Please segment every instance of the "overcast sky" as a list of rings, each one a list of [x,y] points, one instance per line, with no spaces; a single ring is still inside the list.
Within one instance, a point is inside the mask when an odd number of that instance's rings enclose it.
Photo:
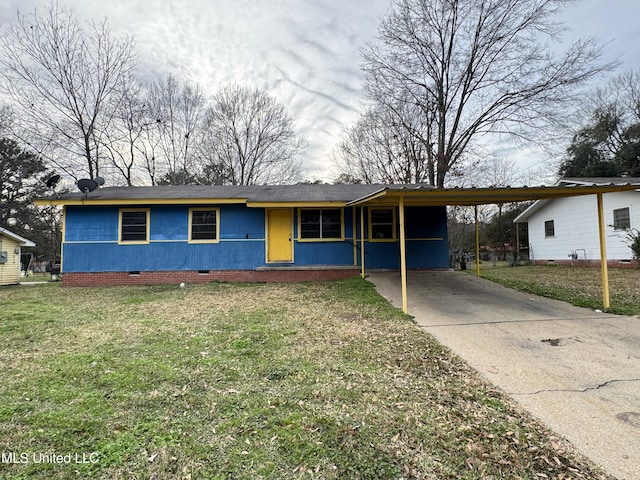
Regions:
[[[329,160],[330,152],[340,140],[341,131],[356,121],[361,107],[362,81],[359,48],[375,36],[380,17],[387,11],[391,0],[59,0],[59,5],[72,8],[79,19],[108,18],[112,33],[134,35],[140,60],[140,73],[148,78],[171,73],[177,77],[199,83],[207,95],[225,83],[234,82],[266,89],[286,107],[301,135],[305,137],[309,145],[304,161],[306,178],[334,179]],[[572,30],[566,38],[594,36],[607,44],[607,59],[618,58],[624,63],[618,72],[640,67],[640,3],[636,0],[583,0],[569,7],[563,19]],[[0,23],[14,22],[17,10],[29,14],[35,7],[44,8],[49,2],[34,0],[0,0]],[[505,147],[498,153],[512,155],[521,162],[521,170],[537,163],[537,153]]]

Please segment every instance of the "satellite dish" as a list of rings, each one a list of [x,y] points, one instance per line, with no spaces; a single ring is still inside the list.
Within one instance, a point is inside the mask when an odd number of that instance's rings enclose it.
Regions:
[[[102,177],[98,176],[93,180],[98,184],[96,185],[101,186],[105,184],[105,179]]]
[[[96,181],[89,179],[80,179],[82,180],[78,180],[77,185],[80,191],[84,192],[86,194],[85,195],[92,191],[93,191],[98,188],[98,184]]]
[[[55,174],[48,178],[45,182],[48,188],[52,188],[55,187],[60,180],[60,175]]]

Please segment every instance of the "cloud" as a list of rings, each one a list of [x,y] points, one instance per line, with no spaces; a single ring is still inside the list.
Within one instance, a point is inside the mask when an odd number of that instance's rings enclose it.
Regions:
[[[362,82],[359,48],[375,37],[380,17],[389,9],[390,0],[138,0],[58,0],[61,6],[73,8],[79,19],[109,19],[111,31],[117,35],[129,34],[135,37],[140,60],[140,75],[147,79],[172,73],[178,77],[199,83],[206,94],[211,95],[224,84],[234,82],[269,90],[286,108],[309,143],[305,164],[310,176],[325,177],[330,151],[339,143],[341,132],[357,119],[361,104]],[[640,31],[636,26],[640,13],[640,2],[623,2],[615,7],[600,0],[584,0],[567,8],[560,19],[573,28],[566,39],[593,36],[609,42],[606,53],[611,59],[619,57],[624,61],[623,69],[640,67]],[[14,21],[17,8],[28,15],[37,6],[44,10],[49,0],[3,0],[0,4],[0,25]],[[510,150],[503,150],[500,154],[509,154]],[[524,157],[536,157],[528,153]]]

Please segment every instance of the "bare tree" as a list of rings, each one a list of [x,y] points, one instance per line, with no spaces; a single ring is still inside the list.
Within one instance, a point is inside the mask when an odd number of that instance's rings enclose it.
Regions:
[[[516,164],[515,160],[510,159],[493,155],[490,155],[486,160],[470,169],[469,174],[465,176],[473,185],[481,187],[506,187],[521,183],[521,180],[516,171]]]
[[[628,70],[612,78],[605,86],[596,89],[583,99],[580,117],[586,121],[582,125],[574,126],[575,129],[574,134],[579,130],[591,124],[594,117],[594,113],[609,114],[619,118],[620,122],[625,125],[640,122],[640,70]]]
[[[380,24],[378,42],[369,44],[363,51],[368,98],[375,103],[387,107],[398,102],[410,103],[420,110],[424,123],[432,126],[425,143],[433,146],[433,173],[429,181],[441,187],[474,139],[485,133],[505,133],[530,139],[530,132],[559,119],[558,108],[577,98],[580,86],[596,75],[612,68],[613,64],[600,64],[601,48],[593,39],[580,40],[571,44],[563,55],[554,55],[553,43],[559,41],[564,26],[553,19],[568,0],[394,0],[390,14]]]
[[[102,139],[122,95],[122,85],[135,64],[132,38],[116,39],[111,37],[107,22],[91,23],[86,31],[70,11],[52,3],[41,16],[36,10],[29,18],[18,13],[17,22],[9,27],[0,38],[0,47],[3,53],[0,57],[0,89],[8,95],[16,111],[15,135],[45,158],[75,178],[86,175],[92,178],[100,174],[102,158]]]
[[[179,184],[184,182],[186,178],[185,173],[195,171],[197,164],[197,158],[196,154],[201,132],[205,103],[204,97],[199,86],[185,82],[181,83],[170,74],[166,79],[153,84],[150,89],[147,100],[151,121],[155,126],[153,133],[155,140],[149,139],[148,146],[155,144],[153,157],[147,157],[147,170],[153,183],[157,183],[160,173],[167,183]],[[160,172],[155,170],[159,168]]]
[[[255,89],[234,85],[225,88],[215,95],[206,115],[206,133],[203,145],[202,155],[216,168],[227,176],[225,183],[237,185],[292,183],[300,179],[300,164],[297,158],[304,148],[304,142],[296,136],[291,118],[287,114],[283,106],[265,92]]]
[[[424,183],[429,182],[433,156],[429,144],[425,139],[430,125],[422,123],[421,117],[410,104],[396,104],[393,109],[378,105],[368,110],[346,134],[334,155],[334,162],[339,174],[362,179],[366,183]]]
[[[5,104],[6,105],[0,105],[0,136],[6,137],[10,129],[10,125],[12,124],[13,120],[13,112],[10,106]]]
[[[148,152],[153,150],[153,143],[149,143],[150,136],[149,129],[155,122],[150,119],[149,108],[142,97],[142,86],[131,77],[123,86],[121,100],[102,139],[103,146],[107,153],[108,169],[114,172],[114,181],[121,177],[128,186],[133,186],[141,172],[146,170],[153,158],[153,154],[149,157]],[[150,169],[150,175],[153,183],[153,169]]]

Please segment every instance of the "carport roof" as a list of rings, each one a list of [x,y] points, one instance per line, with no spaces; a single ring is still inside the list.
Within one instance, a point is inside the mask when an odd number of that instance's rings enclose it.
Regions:
[[[561,179],[558,183],[558,185],[568,185],[572,184],[583,185],[593,185],[593,181],[598,185],[606,185],[608,184],[623,185],[629,184],[636,185],[640,184],[640,178],[618,177],[600,177],[598,178],[567,178]],[[526,223],[532,214],[536,212],[548,203],[550,199],[540,199],[531,205],[514,219],[514,223]]]
[[[351,206],[372,205],[398,205],[402,197],[405,206],[440,206],[455,205],[468,206],[526,201],[623,191],[640,189],[640,179],[629,179],[635,181],[623,182],[610,182],[602,183],[568,182],[553,186],[521,187],[469,187],[435,188],[423,185],[393,185],[385,186],[376,192],[366,195],[347,204]]]

